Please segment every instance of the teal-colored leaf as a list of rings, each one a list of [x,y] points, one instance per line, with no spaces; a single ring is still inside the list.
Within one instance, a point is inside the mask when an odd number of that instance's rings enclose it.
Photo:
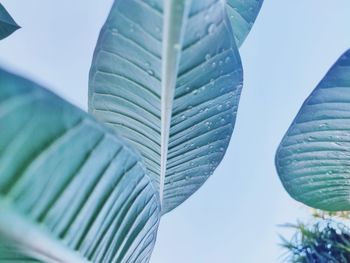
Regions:
[[[90,74],[89,95],[89,111],[101,121],[126,138],[140,150],[145,160],[147,169],[160,193],[163,213],[170,211],[184,201],[203,184],[222,160],[232,134],[242,85],[242,69],[240,59],[223,1],[212,0],[190,1],[150,1],[120,0],[115,2],[108,18],[100,34],[94,56]]]
[[[238,47],[240,47],[246,38],[252,27],[260,10],[264,0],[227,0],[227,10],[231,23],[235,37],[236,41]]]
[[[140,262],[148,262],[155,240],[160,211],[160,205],[158,193],[145,171],[140,155],[119,137],[83,112],[48,91],[29,81],[0,69],[0,236],[25,253],[46,262]]]
[[[5,38],[11,34],[15,31],[20,28],[13,19],[0,2],[0,40]]]
[[[9,245],[11,244],[6,244],[9,242],[5,240],[0,244],[0,262],[3,263],[28,263],[41,262],[38,260],[33,258],[26,255],[19,249],[14,246]]]
[[[350,210],[350,49],[343,54],[304,103],[278,148],[276,156],[276,168],[284,186],[292,197],[312,207],[331,211]]]

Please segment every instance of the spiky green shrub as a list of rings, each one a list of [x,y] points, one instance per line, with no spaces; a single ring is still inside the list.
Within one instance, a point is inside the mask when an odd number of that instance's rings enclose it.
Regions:
[[[346,263],[350,262],[350,229],[345,224],[329,219],[317,221],[316,223],[309,225],[302,223],[284,225],[287,227],[295,229],[296,232],[290,242],[282,236],[282,247],[286,249],[286,256],[284,262],[295,263]]]

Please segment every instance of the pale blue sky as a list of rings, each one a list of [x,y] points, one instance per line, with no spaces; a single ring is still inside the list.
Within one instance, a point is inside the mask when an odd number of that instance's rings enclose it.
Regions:
[[[274,153],[279,142],[304,100],[324,75],[328,69],[344,51],[350,47],[350,0],[266,0],[252,31],[241,49],[241,53],[245,74],[245,81],[234,135],[224,160],[211,178],[199,191],[180,207],[162,218],[156,246],[151,263],[269,263],[278,262],[282,251],[277,245],[279,241],[277,233],[286,231],[276,226],[286,222],[294,222],[298,218],[306,217],[308,211],[288,196],[281,185],[274,168]],[[58,1],[38,0],[0,0],[23,28],[7,39],[0,42],[0,65],[5,66],[45,85],[80,107],[87,109],[88,73],[93,51],[99,31],[108,13],[112,0],[62,0]]]

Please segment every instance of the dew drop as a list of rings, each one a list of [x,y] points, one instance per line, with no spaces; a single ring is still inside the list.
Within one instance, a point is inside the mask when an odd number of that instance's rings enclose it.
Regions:
[[[215,24],[210,24],[208,27],[208,33],[211,34],[214,32],[216,27]]]
[[[309,141],[314,141],[316,139],[314,137],[310,136],[306,139]]]
[[[175,43],[177,44],[174,44],[174,49],[176,50],[180,50],[181,47],[179,43]]]
[[[119,32],[120,31],[116,28],[112,28],[111,30],[113,35],[117,35]]]

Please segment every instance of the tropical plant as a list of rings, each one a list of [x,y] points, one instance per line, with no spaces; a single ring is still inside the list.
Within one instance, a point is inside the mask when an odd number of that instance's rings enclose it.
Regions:
[[[343,211],[350,210],[350,201],[349,197],[350,189],[350,100],[350,50],[348,50],[337,61],[304,103],[283,139],[276,153],[276,167],[281,180],[285,188],[292,197],[309,206],[329,211]]]
[[[263,0],[227,0],[227,11],[231,24],[236,42],[238,47],[240,47],[246,38],[251,29],[260,10],[263,3]]]
[[[1,40],[5,38],[20,28],[7,11],[0,2],[0,40]]]
[[[241,61],[237,50],[234,36],[227,18],[224,1],[193,1],[191,6],[189,1],[167,1],[163,8],[161,1],[150,4],[140,1],[121,0],[115,2],[100,35],[95,52],[90,73],[89,98],[89,112],[103,123],[109,126],[133,144],[143,154],[148,172],[159,190],[163,213],[169,212],[185,200],[205,182],[223,158],[232,134],[243,81]],[[236,11],[248,9],[241,1],[231,1],[229,6],[239,3]],[[246,26],[236,38],[239,43],[250,28]],[[249,5],[254,4],[253,10],[258,10],[260,1],[248,2]]]
[[[332,219],[332,218],[344,220],[345,218],[346,220],[350,219],[350,211],[335,211],[337,212],[318,210],[320,209],[312,209],[312,217],[318,219],[324,219],[322,220],[328,219]]]
[[[6,239],[5,246],[10,242],[22,247],[27,252],[47,261],[68,262],[85,262],[89,260],[96,262],[141,262],[149,257],[154,244],[157,227],[159,221],[160,207],[158,194],[146,173],[139,154],[128,145],[118,136],[99,124],[88,115],[36,84],[0,69],[1,88],[0,93],[0,127],[1,131],[0,144],[0,194],[0,229],[1,237]],[[1,252],[0,260],[10,259],[9,253]]]
[[[286,224],[285,227],[291,228],[296,230],[296,232],[290,241],[282,237],[281,236],[282,242],[281,246],[286,250],[284,261],[292,263],[348,263],[350,260],[350,229],[345,224],[329,219],[324,219],[322,220],[310,225],[306,225],[300,222],[296,224]]]
[[[120,0],[115,2],[99,37],[90,73],[89,96],[89,110],[101,123],[39,85],[0,68],[0,261],[44,262],[148,262],[154,245],[160,216],[176,207],[200,187],[220,162],[225,152],[232,133],[242,85],[242,68],[236,41],[240,45],[245,38],[261,6],[262,1],[229,1],[229,6],[222,0],[191,0],[148,1]],[[1,5],[0,20],[0,35],[3,39],[18,27]]]

